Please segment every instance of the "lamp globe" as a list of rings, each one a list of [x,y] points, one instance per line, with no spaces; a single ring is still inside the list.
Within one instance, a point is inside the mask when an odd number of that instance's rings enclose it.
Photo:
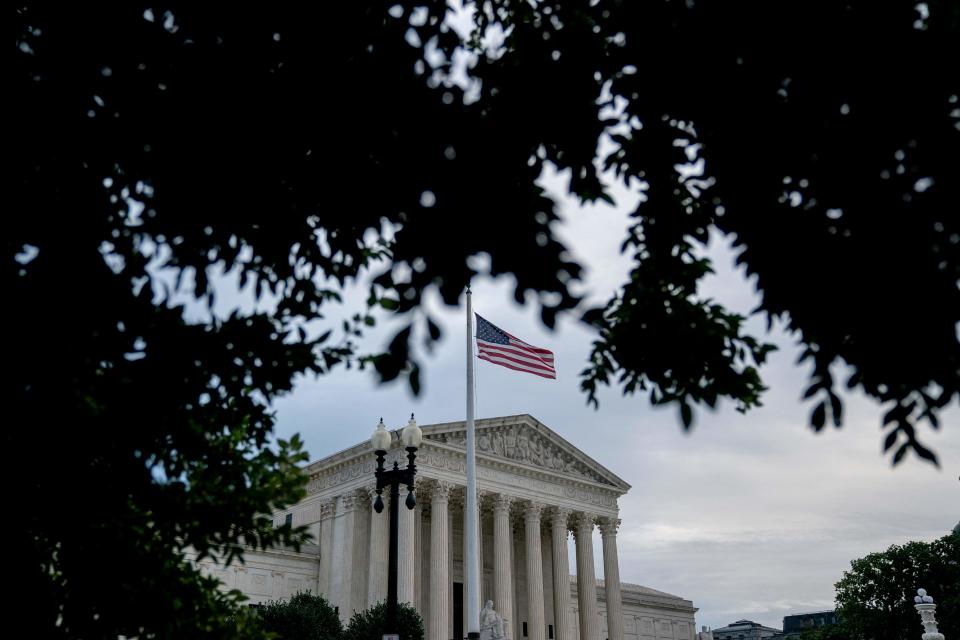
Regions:
[[[386,451],[390,448],[391,440],[391,434],[386,429],[382,417],[371,437],[371,445],[374,451]]]
[[[414,414],[412,413],[409,421],[402,431],[401,436],[402,441],[405,448],[411,448],[415,449],[419,448],[422,442],[422,431],[417,425],[414,418]]]

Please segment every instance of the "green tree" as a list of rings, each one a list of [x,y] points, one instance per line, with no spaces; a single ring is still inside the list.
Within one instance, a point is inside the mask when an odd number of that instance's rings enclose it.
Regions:
[[[338,614],[323,597],[314,595],[308,592],[298,592],[285,602],[270,602],[258,608],[257,612],[260,623],[265,630],[278,634],[279,639],[296,640],[339,640],[343,630]]]
[[[343,640],[380,640],[385,633],[399,633],[401,640],[423,640],[424,632],[422,619],[415,609],[406,603],[399,603],[397,613],[397,629],[387,629],[386,624],[387,607],[385,602],[381,602],[365,610],[354,614],[343,634]]]
[[[913,600],[918,588],[924,588],[935,597],[940,630],[949,638],[960,634],[960,532],[953,532],[933,542],[909,542],[903,545],[894,545],[885,551],[871,554],[851,562],[851,567],[836,585],[837,612],[845,631],[852,640],[901,640],[905,638],[918,637],[922,630]]]
[[[888,407],[886,445],[897,462],[909,451],[934,459],[915,437],[918,419],[932,423],[960,391],[960,289],[959,172],[958,2],[793,1],[770,3],[568,1],[464,3],[475,19],[471,35],[451,29],[447,3],[192,3],[188,2],[19,3],[11,10],[16,46],[9,88],[10,205],[3,224],[1,285],[6,295],[8,425],[2,437],[12,525],[7,530],[24,593],[43,608],[33,634],[75,637],[234,635],[222,613],[236,609],[237,594],[221,594],[184,559],[187,549],[229,560],[245,545],[297,544],[306,534],[263,517],[302,495],[300,442],[273,442],[271,402],[304,374],[323,374],[339,364],[373,366],[384,380],[403,376],[419,391],[418,335],[436,341],[441,330],[420,305],[430,290],[455,305],[480,253],[490,255],[488,274],[515,277],[515,299],[535,302],[549,327],[560,313],[576,313],[598,332],[582,381],[590,400],[605,383],[675,406],[688,427],[697,407],[728,400],[744,411],[761,401],[760,367],[771,347],[745,330],[743,318],[697,292],[711,265],[699,253],[711,231],[731,238],[760,294],[759,315],[786,322],[811,365],[812,426],[843,421],[831,365],[848,365],[847,383]],[[537,181],[548,166],[569,177],[569,192],[584,201],[609,200],[609,179],[645,195],[623,245],[636,262],[627,282],[604,309],[585,309],[576,293],[581,270],[554,233],[556,207]],[[341,324],[326,321],[345,281],[372,276],[369,303],[408,320],[383,354],[360,349],[359,339],[374,317],[364,309]],[[267,307],[217,313],[214,278],[227,273]],[[103,571],[105,557],[122,572]]]
[[[842,620],[837,623],[816,628],[806,629],[800,634],[800,640],[853,640],[853,637]]]

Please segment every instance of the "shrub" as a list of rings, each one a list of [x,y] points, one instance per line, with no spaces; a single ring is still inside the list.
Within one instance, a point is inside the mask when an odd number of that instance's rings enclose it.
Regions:
[[[424,640],[424,632],[422,619],[415,609],[408,604],[402,603],[398,605],[396,629],[386,629],[386,620],[387,608],[385,602],[381,602],[363,611],[354,614],[343,634],[342,640],[381,640],[383,633],[398,633],[401,640]]]
[[[270,602],[258,609],[259,618],[264,629],[278,634],[280,638],[287,640],[341,640],[342,626],[338,615],[332,606],[322,597],[306,592],[298,592],[286,602]]]

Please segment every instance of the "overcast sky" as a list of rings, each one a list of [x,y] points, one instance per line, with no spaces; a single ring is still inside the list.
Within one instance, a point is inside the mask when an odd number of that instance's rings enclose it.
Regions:
[[[559,378],[554,382],[479,361],[477,416],[486,417],[530,413],[633,486],[620,501],[622,523],[619,545],[622,579],[690,598],[699,609],[695,621],[715,628],[744,617],[779,628],[784,614],[832,608],[833,586],[852,559],[909,540],[931,540],[945,534],[960,519],[960,422],[957,409],[944,416],[945,432],[922,431],[923,439],[940,455],[941,471],[911,456],[895,470],[881,453],[880,409],[861,397],[847,397],[845,428],[816,435],[806,426],[811,406],[800,402],[807,370],[794,364],[799,352],[790,336],[776,329],[769,337],[781,347],[762,373],[770,388],[763,407],[743,416],[728,404],[711,413],[699,413],[692,434],[684,434],[673,409],[652,409],[645,398],[622,398],[615,390],[602,393],[599,412],[587,407],[578,387],[578,372],[583,368],[592,336],[571,318],[562,320],[554,333],[540,326],[535,308],[512,303],[512,278],[484,279],[474,282],[474,306],[485,318],[531,343],[554,350]],[[412,410],[422,424],[464,419],[465,361],[464,310],[430,305],[444,322],[445,335],[436,351],[425,359],[423,394],[415,399],[403,385],[378,386],[369,372],[341,370],[318,379],[301,379],[293,393],[276,403],[279,437],[302,434],[312,461],[368,438],[381,414],[390,426],[400,426]],[[564,222],[556,228],[578,259],[589,268],[586,282],[595,300],[604,301],[627,272],[629,261],[618,250],[634,200],[620,191],[617,206],[582,207],[558,197]],[[757,303],[752,284],[734,269],[732,252],[721,238],[708,249],[718,273],[707,282],[704,293],[746,314]],[[365,345],[369,351],[383,346],[390,322]],[[546,176],[545,184],[557,194],[562,177]]]

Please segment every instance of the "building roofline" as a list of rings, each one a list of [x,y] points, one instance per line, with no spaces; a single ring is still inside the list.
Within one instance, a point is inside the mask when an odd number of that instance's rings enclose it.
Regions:
[[[608,479],[615,488],[625,493],[631,488],[630,484],[575,446],[552,429],[529,414],[512,415],[478,419],[474,422],[478,429],[487,428],[508,424],[525,424],[539,431],[543,431],[551,440],[567,449],[583,463]],[[311,462],[303,469],[308,473],[316,472],[322,468],[354,458],[369,451],[369,443],[365,440],[357,444]],[[465,420],[420,425],[425,435],[459,430],[465,427]],[[400,428],[388,430],[399,432]]]

